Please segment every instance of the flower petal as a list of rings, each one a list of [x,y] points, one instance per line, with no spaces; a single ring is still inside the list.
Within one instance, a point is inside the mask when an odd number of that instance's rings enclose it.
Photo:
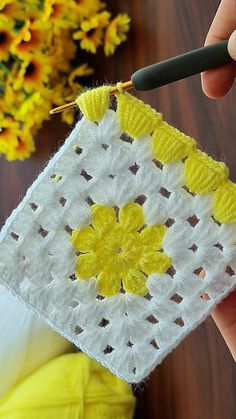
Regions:
[[[134,248],[131,250],[127,252],[122,252],[118,255],[120,259],[120,270],[122,274],[122,275],[127,273],[130,269],[135,268],[138,266],[139,260],[142,254],[142,249],[141,247],[139,248]]]
[[[93,216],[92,224],[95,229],[99,231],[104,231],[108,229],[116,223],[116,214],[114,208],[111,207],[94,204],[91,208]]]
[[[137,203],[130,203],[121,208],[119,214],[119,219],[120,223],[125,230],[130,231],[136,231],[140,229],[145,223],[143,210],[141,206]]]
[[[167,230],[167,227],[163,225],[153,225],[155,226],[150,226],[144,229],[141,233],[141,239],[144,246],[148,246],[148,250],[150,251],[159,250],[161,247],[162,241],[165,234]]]
[[[97,279],[97,282],[99,293],[100,294],[104,296],[113,296],[119,293],[121,285],[121,280],[119,274],[112,271],[112,269],[106,269],[108,270],[103,270],[100,274]]]
[[[145,254],[141,259],[139,263],[139,267],[141,271],[142,271],[148,275],[154,273],[163,273],[170,267],[172,263],[171,258],[168,257],[165,253],[161,252],[148,252],[150,253],[145,253]]]
[[[85,255],[80,255],[77,259],[77,264],[75,274],[81,279],[88,279],[96,275],[100,272],[101,269],[99,261],[95,255],[91,254],[83,254]]]
[[[128,273],[123,279],[123,286],[126,292],[127,292],[139,295],[143,295],[147,294],[148,291],[146,285],[146,278],[145,276],[140,270],[136,269],[130,269]]]
[[[80,230],[75,230],[72,232],[71,241],[74,247],[78,250],[82,252],[90,252],[92,249],[98,237],[98,235],[96,231],[91,227],[87,226]]]

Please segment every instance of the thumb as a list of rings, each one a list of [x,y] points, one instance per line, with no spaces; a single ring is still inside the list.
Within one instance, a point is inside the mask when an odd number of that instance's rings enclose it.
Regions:
[[[236,60],[236,29],[231,35],[229,39],[228,46],[228,51],[231,57],[235,60]]]

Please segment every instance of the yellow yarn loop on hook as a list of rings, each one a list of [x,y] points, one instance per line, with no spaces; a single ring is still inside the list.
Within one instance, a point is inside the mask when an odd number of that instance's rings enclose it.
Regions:
[[[76,100],[77,104],[84,115],[87,119],[93,122],[101,120],[109,106],[109,100],[110,96],[109,94],[111,87],[109,86],[102,86],[95,89],[89,90],[85,92],[78,96]]]

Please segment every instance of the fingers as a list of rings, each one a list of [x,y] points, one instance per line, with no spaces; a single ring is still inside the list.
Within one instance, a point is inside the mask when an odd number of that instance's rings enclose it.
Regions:
[[[234,291],[213,310],[212,316],[224,339],[226,343],[229,348],[234,360],[236,360],[236,291]]]
[[[205,41],[205,45],[209,45],[218,42],[222,40],[228,39],[231,34],[236,28],[236,0],[222,0],[217,11],[210,28]]]
[[[208,97],[213,99],[217,99],[225,95],[229,91],[233,84],[236,76],[236,63],[230,63],[215,69],[211,69],[206,72],[202,73],[201,77],[202,81],[202,87],[203,91]]]
[[[212,316],[224,339],[235,361],[236,359],[236,291],[234,291],[215,308],[212,313]],[[204,280],[206,273],[203,269],[198,276],[203,280]],[[202,296],[205,301],[209,299],[208,293],[204,293]]]
[[[222,0],[212,23],[205,41],[205,45],[209,45],[229,38],[236,28],[236,0]],[[236,63],[231,63],[215,69],[209,70],[206,72],[202,73],[202,89],[207,96],[211,98],[218,98],[224,96],[230,89],[236,76]],[[230,46],[229,53],[233,53],[232,57],[236,57],[236,34],[230,41]]]
[[[236,60],[236,29],[232,34],[229,39],[228,45],[228,49],[229,53],[234,60]]]

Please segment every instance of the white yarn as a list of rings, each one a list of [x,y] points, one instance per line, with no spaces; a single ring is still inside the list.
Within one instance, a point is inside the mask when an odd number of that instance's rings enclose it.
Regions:
[[[41,320],[19,301],[4,287],[0,285],[0,366],[0,397],[4,396],[6,392],[25,377],[34,371],[47,361],[71,349],[71,343],[56,333],[46,323]]]
[[[98,125],[83,118],[76,126],[68,139],[28,191],[23,201],[8,219],[0,234],[0,281],[22,300],[29,307],[55,329],[120,377],[130,382],[139,382],[193,329],[208,315],[214,306],[236,286],[236,277],[233,265],[236,258],[235,240],[236,234],[236,224],[219,226],[212,218],[212,194],[194,197],[184,189],[184,166],[181,161],[164,165],[162,169],[157,166],[153,158],[151,141],[149,137],[132,142],[123,141],[116,113],[109,109]],[[99,204],[121,207],[141,195],[146,197],[143,207],[147,224],[165,223],[169,219],[176,221],[168,229],[162,245],[164,252],[172,258],[175,274],[153,274],[148,277],[147,283],[149,294],[147,298],[127,293],[101,299],[97,298],[98,291],[94,277],[87,281],[73,280],[76,260],[76,255],[70,243],[69,229],[80,228],[91,223],[90,205],[93,201]],[[207,270],[204,281],[198,277],[199,268]],[[159,193],[161,186],[171,193],[168,198]],[[194,216],[198,221],[195,226],[190,225],[188,218]],[[205,291],[211,299],[206,301],[200,297]],[[137,172],[133,174],[129,167],[136,163]],[[47,233],[44,238],[39,232],[41,228]],[[188,248],[197,245],[197,252]],[[62,177],[59,181],[55,181],[55,175]],[[78,146],[82,149],[76,151],[74,146]],[[107,353],[106,347],[114,349]]]

